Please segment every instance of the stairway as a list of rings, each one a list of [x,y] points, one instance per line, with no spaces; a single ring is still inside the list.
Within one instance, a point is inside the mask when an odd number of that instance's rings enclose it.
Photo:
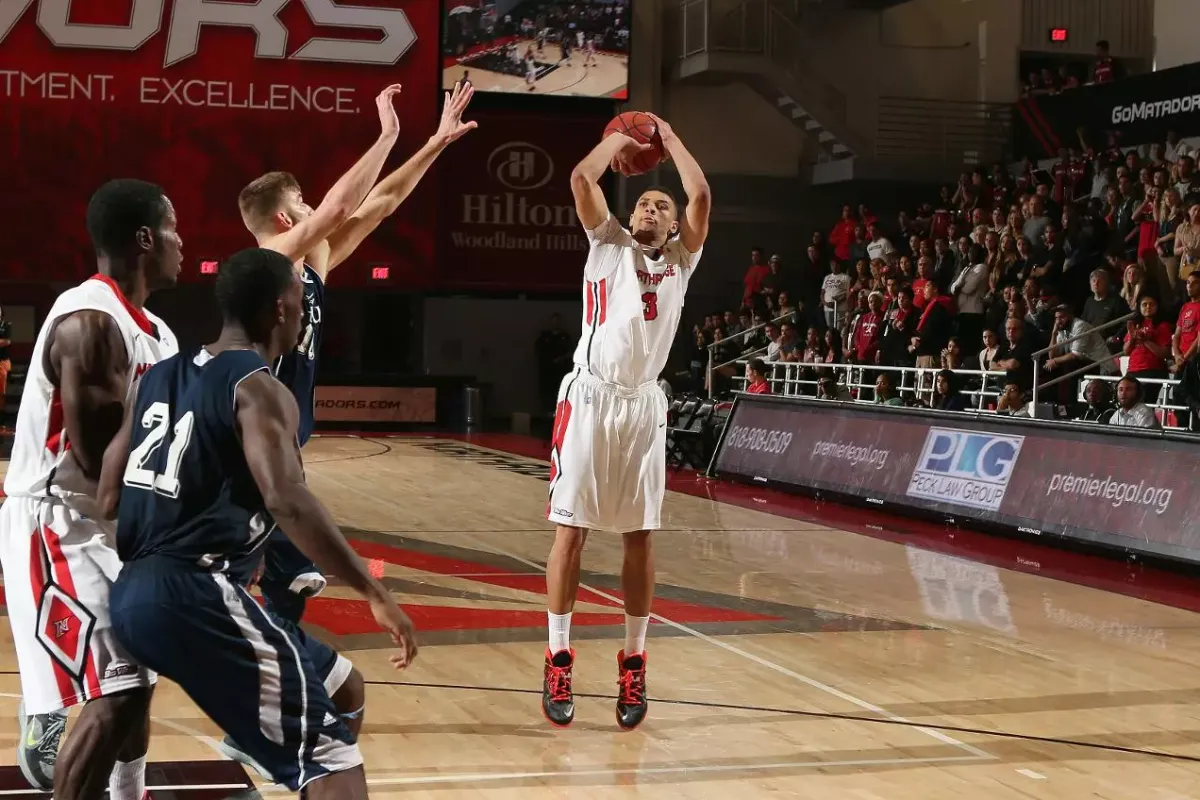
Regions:
[[[676,58],[671,58],[670,79],[679,82],[711,83],[741,82],[747,85],[806,135],[817,153],[816,161],[833,161],[851,158],[858,152],[868,152],[869,141],[846,123],[846,97],[833,83],[821,77],[820,71],[804,55],[803,35],[797,25],[798,13],[795,3],[776,0],[748,0],[715,16],[711,0],[687,0],[678,7],[679,20],[668,20],[668,30],[678,31],[682,37]]]

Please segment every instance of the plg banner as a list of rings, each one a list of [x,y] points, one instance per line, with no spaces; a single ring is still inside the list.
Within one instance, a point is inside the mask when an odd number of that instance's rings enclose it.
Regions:
[[[1106,432],[1104,428],[942,414],[912,410],[881,409],[806,400],[740,396],[712,465],[715,473],[854,496],[879,505],[895,504],[1013,527],[1031,535],[1053,534],[1200,563],[1200,532],[1192,521],[1200,517],[1200,494],[1192,489],[1200,475],[1194,443],[1158,436]]]

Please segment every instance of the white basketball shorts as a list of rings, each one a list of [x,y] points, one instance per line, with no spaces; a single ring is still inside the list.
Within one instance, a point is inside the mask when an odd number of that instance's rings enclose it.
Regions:
[[[157,676],[134,663],[112,635],[108,593],[121,568],[117,554],[105,539],[112,527],[87,518],[54,499],[8,497],[0,509],[0,565],[3,569],[6,601],[19,668],[26,714],[42,714],[72,706],[95,698],[153,684]]]
[[[601,381],[579,368],[565,377],[559,391],[552,443],[550,492],[547,519],[556,524],[619,533],[658,529],[665,490],[667,399],[655,381],[632,389]]]

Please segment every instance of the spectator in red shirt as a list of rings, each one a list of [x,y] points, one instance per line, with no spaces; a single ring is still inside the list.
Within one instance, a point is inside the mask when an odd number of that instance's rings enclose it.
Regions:
[[[868,298],[868,311],[860,315],[855,324],[852,336],[854,360],[860,364],[877,364],[876,356],[879,350],[884,326],[883,307],[883,295],[878,292],[872,292]]]
[[[1093,67],[1093,78],[1092,82],[1098,84],[1112,82],[1116,76],[1116,71],[1114,62],[1110,55],[1110,48],[1108,40],[1101,40],[1096,43],[1096,53],[1097,57]]]
[[[836,256],[842,261],[848,261],[850,257],[850,245],[855,239],[855,229],[858,224],[851,206],[846,204],[842,209],[841,218],[831,231],[828,238],[829,243],[834,247]]]
[[[1123,351],[1129,358],[1126,376],[1141,379],[1165,379],[1169,377],[1166,359],[1171,354],[1172,332],[1170,323],[1157,320],[1158,302],[1153,296],[1143,296],[1140,302],[1141,322],[1129,321]],[[1161,384],[1144,384],[1145,401],[1151,405],[1156,401]]]
[[[754,297],[761,292],[764,280],[770,273],[770,269],[764,259],[764,251],[762,247],[752,247],[751,258],[751,264],[744,275],[744,288],[743,305],[753,305]]]
[[[918,310],[923,309],[926,303],[924,289],[925,285],[934,279],[934,265],[932,259],[924,256],[918,260],[918,278],[913,282],[912,287],[914,295],[914,304]]]
[[[1200,333],[1200,273],[1194,272],[1187,277],[1186,284],[1188,300],[1181,308],[1172,342],[1172,352],[1174,360],[1169,371],[1178,374],[1196,354],[1198,337]]]
[[[768,368],[762,360],[757,358],[750,361],[747,366],[747,377],[749,382],[747,388],[747,392],[757,394],[772,394],[772,389],[767,377]]]

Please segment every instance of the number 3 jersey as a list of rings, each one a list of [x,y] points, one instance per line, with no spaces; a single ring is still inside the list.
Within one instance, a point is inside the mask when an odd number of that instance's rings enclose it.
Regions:
[[[676,238],[669,240],[661,250],[645,248],[634,240],[630,233],[611,214],[604,223],[587,233],[590,247],[585,269],[583,331],[573,359],[576,365],[602,381],[632,388],[657,381],[666,364],[681,316],[688,284],[702,252],[689,253]]]
[[[139,379],[153,364],[176,353],[179,348],[169,328],[150,312],[132,305],[112,278],[99,274],[64,292],[57,298],[39,332],[33,351],[21,397],[11,459],[4,483],[4,491],[8,496],[37,498],[56,497],[84,516],[95,516],[95,483],[84,475],[78,463],[70,453],[71,443],[67,437],[61,395],[45,369],[47,347],[52,333],[63,318],[81,311],[99,311],[112,318],[121,332],[130,366],[127,382],[127,403],[132,401]]]
[[[238,582],[248,581],[260,558],[254,553],[274,526],[246,461],[236,421],[236,389],[243,380],[257,372],[271,373],[270,366],[253,350],[227,350],[215,356],[202,349],[197,353],[181,353],[149,369],[140,384],[133,413],[129,455],[123,481],[117,529],[117,551],[122,563],[154,557],[170,559],[211,572],[227,572]]]

